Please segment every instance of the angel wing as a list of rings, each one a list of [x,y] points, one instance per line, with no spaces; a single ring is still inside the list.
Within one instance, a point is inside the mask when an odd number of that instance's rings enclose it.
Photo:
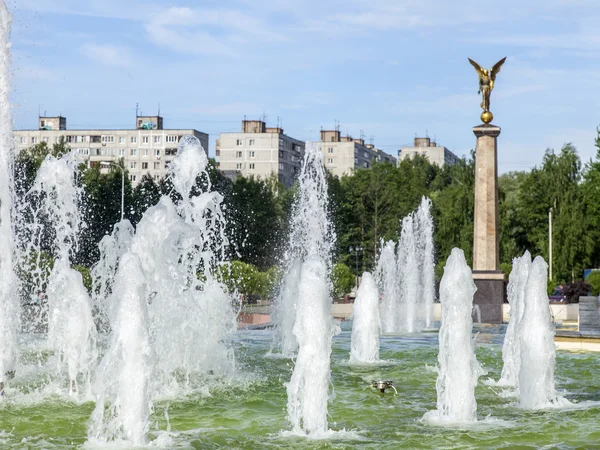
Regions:
[[[484,70],[479,64],[472,60],[473,59],[468,58],[468,59],[471,64],[475,69],[479,77],[480,77],[485,74]]]
[[[500,72],[500,70],[506,59],[506,57],[505,57],[499,61],[491,68],[490,72],[490,76],[493,81],[495,81],[496,74]]]

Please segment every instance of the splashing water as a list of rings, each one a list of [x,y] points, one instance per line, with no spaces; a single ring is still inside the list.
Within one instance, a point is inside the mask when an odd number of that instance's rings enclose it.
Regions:
[[[98,245],[100,256],[98,262],[91,268],[92,286],[92,297],[95,316],[100,330],[106,332],[110,332],[110,324],[114,318],[114,308],[118,305],[114,305],[109,302],[109,298],[112,291],[114,280],[122,257],[131,247],[132,240],[134,233],[134,229],[129,220],[125,219],[113,226],[113,232],[109,235],[104,236]]]
[[[419,260],[419,266],[421,271],[422,301],[424,305],[424,324],[426,328],[431,328],[433,320],[433,304],[435,300],[435,267],[434,254],[433,231],[433,220],[431,214],[431,199],[423,197],[416,214],[416,231]]]
[[[548,266],[542,257],[537,256],[531,265],[525,291],[525,298],[523,314],[517,332],[520,339],[520,351],[521,361],[519,379],[520,407],[528,409],[538,409],[571,403],[556,393],[554,373],[555,363],[554,327],[552,323],[547,292],[547,274]]]
[[[147,434],[149,427],[149,417],[152,410],[149,385],[154,358],[150,342],[146,282],[139,258],[131,253],[126,253],[121,259],[115,280],[113,298],[116,309],[112,324],[114,330],[111,336],[109,348],[99,367],[95,388],[98,394],[96,406],[91,418],[89,428],[89,441],[95,443],[106,443],[110,441],[123,441],[136,446],[148,444]]]
[[[373,362],[379,360],[379,341],[380,329],[379,306],[379,292],[373,276],[368,272],[364,272],[354,305],[353,315],[354,317],[352,331],[351,341],[350,362]]]
[[[77,376],[83,374],[89,392],[91,370],[96,358],[96,329],[92,316],[91,300],[84,285],[81,274],[70,267],[70,260],[78,248],[78,234],[82,226],[82,220],[79,208],[83,190],[77,184],[77,164],[72,154],[67,154],[60,159],[48,154],[39,169],[34,183],[28,195],[38,207],[32,214],[35,219],[30,228],[33,237],[24,254],[40,254],[44,230],[49,224],[52,231],[53,238],[51,250],[57,256],[47,282],[48,306],[48,343],[57,355],[57,372],[61,374],[63,366],[66,366],[71,392],[78,392]]]
[[[321,150],[316,147],[310,147],[306,152],[300,176],[300,188],[292,228],[292,235],[304,234],[305,238],[300,242],[304,247],[298,252],[303,258],[298,291],[296,318],[293,331],[298,343],[298,352],[291,379],[287,386],[288,402],[287,406],[288,418],[295,432],[315,436],[327,432],[327,405],[329,394],[331,343],[335,330],[330,313],[331,306],[329,273],[331,269],[331,249],[334,238],[328,218],[327,197],[327,188]]]
[[[454,248],[446,263],[440,286],[440,297],[442,312],[442,318],[439,336],[439,351],[438,356],[439,372],[436,384],[437,392],[437,410],[428,412],[423,416],[424,421],[458,423],[477,421],[477,405],[474,392],[478,377],[484,373],[475,356],[472,335],[472,309],[473,297],[476,290],[471,270],[467,264],[462,250]]]
[[[0,394],[4,393],[4,385],[10,372],[14,371],[17,354],[16,336],[19,325],[18,280],[14,270],[15,262],[15,252],[13,222],[13,175],[12,171],[14,161],[11,110],[9,101],[10,85],[10,43],[11,18],[5,3],[0,4],[0,71],[0,223],[0,342],[2,343],[0,351]]]
[[[531,265],[531,255],[527,250],[522,257],[513,259],[513,266],[509,277],[509,281],[507,289],[508,293],[508,299],[511,309],[509,323],[507,327],[502,350],[503,361],[504,363],[502,373],[498,385],[518,387],[519,374],[521,365],[521,353],[520,338],[517,333],[520,329],[520,325],[523,315],[525,296],[525,290]]]
[[[296,258],[289,264],[289,268],[282,280],[280,291],[274,306],[273,317],[273,322],[275,326],[271,348],[271,353],[278,346],[283,356],[292,357],[297,350],[298,346],[297,340],[293,332],[293,328],[296,318],[296,314],[299,284],[302,266],[302,262],[300,258]]]
[[[216,270],[225,258],[224,249],[228,243],[225,237],[225,222],[221,207],[223,199],[219,193],[210,190],[207,168],[208,160],[197,138],[186,135],[180,142],[177,156],[172,162],[170,171],[173,185],[183,200],[177,207],[168,196],[163,196],[158,204],[148,209],[138,225],[132,244],[132,252],[139,256],[148,285],[150,330],[156,355],[157,372],[155,376],[162,386],[178,385],[184,388],[192,387],[190,375],[211,372],[221,374],[231,373],[234,368],[233,354],[227,343],[230,336],[236,329],[236,314],[224,285],[216,280]],[[197,179],[205,190],[196,195]]]
[[[384,245],[383,240],[381,243],[381,250],[377,264],[376,273],[377,282],[383,296],[380,306],[381,330],[385,333],[392,333],[400,330],[400,317],[396,310],[399,299],[397,270],[396,249],[395,243],[390,240]]]
[[[423,302],[419,267],[418,260],[418,250],[415,235],[414,218],[414,214],[410,214],[402,220],[402,228],[398,251],[397,261],[398,267],[398,277],[400,281],[400,297],[401,331],[411,333],[423,329],[423,311],[421,306]]]

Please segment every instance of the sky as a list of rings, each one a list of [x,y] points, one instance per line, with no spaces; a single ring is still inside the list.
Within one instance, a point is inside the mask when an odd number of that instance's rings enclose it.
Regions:
[[[68,128],[134,128],[136,103],[143,114],[157,114],[159,105],[165,128],[193,128],[210,134],[210,154],[214,154],[215,140],[221,132],[240,131],[242,119],[266,118],[268,126],[282,125],[286,134],[301,140],[317,140],[320,128],[331,129],[339,122],[342,133],[364,138],[395,157],[402,145],[412,145],[413,137],[427,135],[460,156],[469,154],[476,142],[471,128],[481,122],[477,78],[468,56],[487,68],[506,55],[507,59],[497,78],[490,102],[495,124],[503,129],[498,141],[499,173],[539,166],[546,148],[558,150],[567,142],[574,143],[584,163],[595,157],[596,128],[600,123],[600,6],[597,0],[504,0],[496,2],[462,0],[454,2],[439,0],[170,0],[6,0],[13,15],[12,50],[13,65],[12,84],[13,120],[16,129],[36,129],[38,113],[66,116]]]

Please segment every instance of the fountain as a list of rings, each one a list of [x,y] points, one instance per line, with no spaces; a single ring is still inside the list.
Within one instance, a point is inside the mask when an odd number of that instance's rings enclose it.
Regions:
[[[71,154],[58,158],[48,154],[39,169],[33,186],[27,195],[37,207],[33,212],[34,220],[30,226],[29,235],[33,237],[25,248],[23,260],[28,254],[41,254],[41,241],[46,229],[50,227],[54,238],[51,249],[56,258],[48,280],[39,279],[38,283],[47,281],[48,311],[48,343],[57,355],[57,374],[61,373],[62,367],[66,365],[69,379],[70,392],[74,393],[78,392],[77,378],[80,373],[84,376],[88,393],[90,389],[90,372],[96,358],[96,329],[92,315],[91,300],[79,272],[71,268],[71,259],[78,247],[78,234],[81,228],[82,220],[79,209],[82,191],[77,182],[77,163]]]
[[[521,361],[519,375],[519,381],[520,407],[528,409],[537,409],[565,405],[571,403],[556,393],[554,376],[555,364],[555,358],[554,329],[550,313],[547,291],[547,274],[548,266],[542,257],[537,256],[531,265],[525,289],[525,298],[523,314],[517,332],[519,336]]]
[[[300,258],[296,257],[288,264],[288,268],[282,280],[279,293],[274,305],[273,318],[273,322],[275,325],[275,330],[270,351],[272,354],[276,347],[279,348],[282,356],[291,357],[295,355],[298,347],[298,342],[293,332],[293,328],[296,318],[296,312],[302,262]]]
[[[414,215],[410,214],[402,220],[402,229],[397,253],[398,275],[400,283],[399,295],[400,305],[399,311],[401,319],[401,328],[397,331],[402,331],[410,333],[423,329],[423,311],[421,307],[423,302],[420,276],[418,250],[415,236]]]
[[[9,100],[10,86],[10,58],[9,43],[11,18],[6,5],[3,1],[0,5],[0,68],[0,214],[0,341],[2,345],[0,351],[0,395],[4,393],[4,386],[8,376],[14,371],[17,357],[17,344],[16,339],[19,320],[18,291],[18,280],[14,269],[15,263],[15,251],[13,221],[13,164],[14,160],[11,112]]]
[[[423,197],[420,205],[416,213],[416,229],[418,252],[420,259],[419,263],[421,274],[422,298],[423,296],[425,328],[432,329],[433,315],[433,306],[435,299],[435,270],[433,232],[433,219],[431,213],[431,199]]]
[[[352,330],[350,360],[351,363],[364,362],[373,362],[379,360],[379,341],[380,329],[379,306],[379,292],[373,276],[368,272],[364,272],[354,305],[353,316],[354,317]]]
[[[305,238],[301,241],[303,259],[300,273],[295,323],[292,331],[298,343],[298,351],[291,379],[287,385],[288,403],[288,419],[291,423],[294,432],[311,436],[321,435],[327,431],[327,405],[329,397],[331,342],[335,331],[330,314],[331,304],[329,275],[331,271],[331,250],[333,238],[328,218],[327,201],[327,186],[320,148],[313,147],[306,150],[300,177],[300,186],[292,229],[292,235],[304,234]]]
[[[502,350],[503,361],[504,363],[501,377],[497,384],[503,386],[518,386],[518,382],[521,363],[521,355],[520,336],[516,333],[520,328],[520,324],[522,319],[525,299],[525,290],[531,265],[531,255],[527,250],[522,257],[513,259],[513,266],[509,277],[508,292],[508,300],[511,308],[510,319],[506,332]]]
[[[483,371],[475,356],[472,335],[473,323],[471,313],[474,294],[476,290],[471,271],[467,264],[462,250],[454,248],[446,263],[440,286],[440,298],[442,310],[442,317],[439,335],[439,351],[438,355],[439,371],[436,385],[437,391],[437,410],[427,412],[422,419],[429,422],[454,423],[472,422],[477,420],[477,404],[475,398],[475,388],[478,378]]]
[[[381,245],[380,255],[377,264],[376,275],[380,289],[383,293],[383,299],[381,305],[381,316],[382,332],[387,333],[405,332],[412,333],[421,331],[425,328],[431,328],[433,319],[433,306],[435,298],[435,272],[433,238],[433,223],[430,210],[432,202],[424,196],[418,210],[405,217],[402,221],[400,240],[396,249],[397,255],[393,254],[395,247],[393,240]]]
[[[396,310],[397,309],[399,293],[398,292],[398,284],[396,254],[396,244],[391,240],[384,244],[382,239],[380,252],[375,273],[378,285],[383,297],[380,306],[381,329],[383,333],[392,333],[400,329],[400,317]]]
[[[154,363],[154,354],[151,346],[147,305],[147,288],[146,281],[139,258],[131,253],[126,253],[121,259],[114,283],[114,302],[116,309],[112,322],[113,331],[108,351],[99,366],[96,381],[98,396],[89,427],[90,442],[101,444],[109,442],[123,442],[138,446],[148,444],[147,433],[150,427],[149,418],[152,408],[149,385]]]

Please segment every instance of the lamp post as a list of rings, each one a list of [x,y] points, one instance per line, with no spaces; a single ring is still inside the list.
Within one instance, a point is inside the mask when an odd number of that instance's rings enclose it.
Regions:
[[[552,219],[553,207],[550,207],[548,215],[549,231],[549,250],[548,254],[549,262],[549,279],[553,281],[553,275],[552,248]]]
[[[355,252],[356,270],[356,287],[358,291],[359,280],[358,263],[358,253],[363,250],[362,246],[357,245],[353,247],[351,244],[348,248],[348,249],[350,253]]]
[[[103,161],[100,162],[101,166],[109,167],[110,166],[117,167],[121,172],[122,176],[121,197],[121,222],[124,218],[124,184],[125,172],[124,168],[117,164],[113,162]]]

